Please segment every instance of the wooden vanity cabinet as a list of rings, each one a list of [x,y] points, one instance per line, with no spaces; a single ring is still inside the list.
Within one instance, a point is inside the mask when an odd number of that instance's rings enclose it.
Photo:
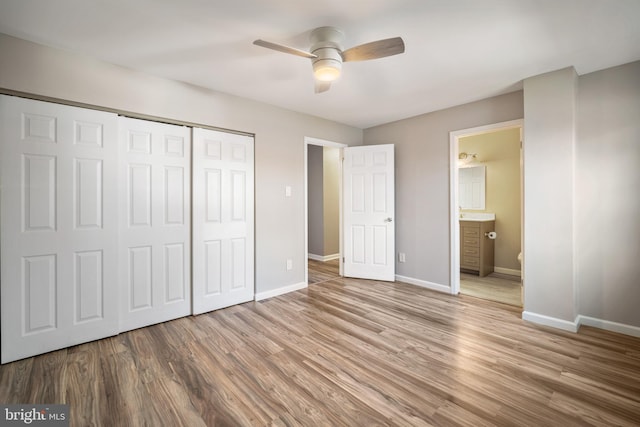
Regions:
[[[468,221],[460,220],[460,267],[461,271],[477,273],[480,277],[484,277],[494,271],[494,240],[490,239],[484,234],[495,230],[495,221]]]

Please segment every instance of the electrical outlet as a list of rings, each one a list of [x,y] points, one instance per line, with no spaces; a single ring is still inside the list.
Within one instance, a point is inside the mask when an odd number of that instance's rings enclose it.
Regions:
[[[399,253],[399,254],[398,258],[400,263],[402,263],[406,262],[406,254],[404,253]]]
[[[286,262],[286,268],[289,272],[290,269],[291,271],[293,267],[293,263],[292,259],[287,259]]]

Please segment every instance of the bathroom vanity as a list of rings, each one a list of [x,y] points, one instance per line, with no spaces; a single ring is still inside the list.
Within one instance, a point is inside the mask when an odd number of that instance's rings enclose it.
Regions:
[[[488,219],[464,218],[460,218],[460,271],[477,273],[480,277],[484,277],[494,271],[494,240],[490,239],[487,234],[495,230],[495,219]]]

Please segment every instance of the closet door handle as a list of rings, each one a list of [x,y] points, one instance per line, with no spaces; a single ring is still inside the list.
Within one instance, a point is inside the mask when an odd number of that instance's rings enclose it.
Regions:
[[[389,217],[385,219],[384,222],[390,223],[391,221],[392,223],[392,219],[393,218]]]

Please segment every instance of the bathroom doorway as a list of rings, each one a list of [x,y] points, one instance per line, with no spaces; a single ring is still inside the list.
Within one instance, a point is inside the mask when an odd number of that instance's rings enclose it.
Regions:
[[[522,119],[491,125],[452,132],[450,141],[451,149],[451,261],[452,293],[459,293],[521,307],[523,303],[521,256],[522,246]]]

